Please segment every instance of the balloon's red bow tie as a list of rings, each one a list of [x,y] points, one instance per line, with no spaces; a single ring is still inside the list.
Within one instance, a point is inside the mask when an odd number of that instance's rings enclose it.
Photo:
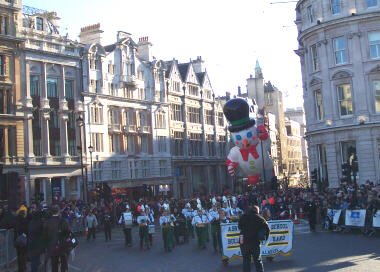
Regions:
[[[248,157],[250,153],[253,157],[253,158],[258,159],[259,157],[259,156],[256,149],[257,143],[256,145],[252,145],[246,148],[240,148],[240,151],[242,155],[242,157],[244,161],[248,161]]]

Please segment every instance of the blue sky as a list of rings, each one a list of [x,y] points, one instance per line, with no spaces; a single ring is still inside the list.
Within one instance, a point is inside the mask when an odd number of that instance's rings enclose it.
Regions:
[[[263,70],[265,80],[270,81],[284,93],[285,107],[291,107],[302,106],[302,84],[300,64],[298,56],[292,51],[298,48],[297,37],[297,30],[294,24],[296,3],[280,4],[270,4],[276,0],[238,0],[234,1],[216,0],[194,0],[190,1],[178,0],[66,0],[23,0],[23,4],[50,11],[56,11],[61,19],[60,24],[60,31],[64,36],[67,32],[72,40],[77,40],[81,27],[92,24],[99,23],[104,31],[104,44],[115,42],[117,30],[121,30],[131,33],[134,40],[138,41],[139,37],[148,36],[153,45],[153,54],[157,59],[170,60],[175,58],[182,62],[202,56],[209,74],[213,88],[217,95],[224,95],[226,91],[237,93],[237,86],[241,86],[245,91],[246,79],[253,73],[257,57]]]

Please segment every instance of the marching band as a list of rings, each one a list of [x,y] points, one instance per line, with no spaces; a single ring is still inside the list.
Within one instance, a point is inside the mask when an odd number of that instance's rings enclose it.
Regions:
[[[215,252],[222,252],[221,228],[220,223],[226,223],[237,222],[243,212],[237,205],[236,197],[228,198],[224,196],[219,203],[215,198],[210,199],[211,209],[203,208],[200,199],[196,199],[196,209],[193,209],[191,203],[187,202],[182,209],[175,207],[172,210],[167,202],[164,203],[159,206],[161,215],[159,218],[159,224],[161,228],[164,247],[165,252],[171,252],[176,244],[180,244],[180,237],[183,237],[183,242],[188,243],[190,239],[194,239],[196,234],[199,248],[204,249],[209,239],[210,232]],[[152,208],[147,205],[141,204],[138,208],[140,214],[136,220],[139,226],[140,248],[148,250],[152,247],[153,236],[155,232],[154,217],[154,212]],[[119,224],[123,225],[126,246],[132,246],[131,227],[132,229],[132,214],[127,204],[125,211],[120,217]],[[203,205],[207,206],[208,202]]]

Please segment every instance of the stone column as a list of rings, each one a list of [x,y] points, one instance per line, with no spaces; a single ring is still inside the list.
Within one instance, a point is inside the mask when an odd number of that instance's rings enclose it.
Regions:
[[[61,178],[61,196],[62,198],[66,198],[66,190],[65,183],[67,178],[65,177],[66,178]]]
[[[32,198],[34,198],[35,194],[35,180],[34,178],[30,178],[29,176],[29,196],[30,200]]]
[[[67,115],[63,113],[60,117],[60,138],[61,152],[61,156],[63,156],[64,157],[66,162],[67,162],[70,156],[68,152],[68,144],[67,129],[67,125],[68,119]]]
[[[5,127],[4,130],[4,161],[6,164],[9,163],[9,143],[8,139],[9,133],[9,127]]]
[[[49,124],[50,116],[49,112],[44,112],[42,115],[42,130],[41,132],[43,144],[43,154],[46,158],[47,161],[51,156],[50,155],[50,153],[49,128]]]
[[[44,196],[45,202],[49,205],[53,204],[52,203],[52,191],[51,182],[51,178],[45,178],[44,181]]]
[[[77,189],[77,199],[81,199],[81,190],[82,192],[81,187],[81,182],[82,178],[79,176],[76,177]]]
[[[32,109],[33,111],[32,99],[30,93],[30,63],[27,59],[26,64],[26,91],[24,99],[24,107],[27,109],[24,114],[24,126],[25,136],[24,140],[25,150],[26,161],[30,162],[32,161],[34,157],[33,144],[33,133],[32,126],[33,116]]]

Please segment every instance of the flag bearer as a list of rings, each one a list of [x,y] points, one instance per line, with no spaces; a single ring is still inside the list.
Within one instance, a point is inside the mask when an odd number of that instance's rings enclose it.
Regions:
[[[150,222],[150,220],[148,216],[146,215],[145,210],[145,206],[144,209],[141,209],[140,216],[138,216],[137,221],[137,222],[139,225],[139,230],[140,244],[140,248],[141,250],[144,249],[144,243],[146,249],[150,249],[149,235],[148,232],[148,226]]]

